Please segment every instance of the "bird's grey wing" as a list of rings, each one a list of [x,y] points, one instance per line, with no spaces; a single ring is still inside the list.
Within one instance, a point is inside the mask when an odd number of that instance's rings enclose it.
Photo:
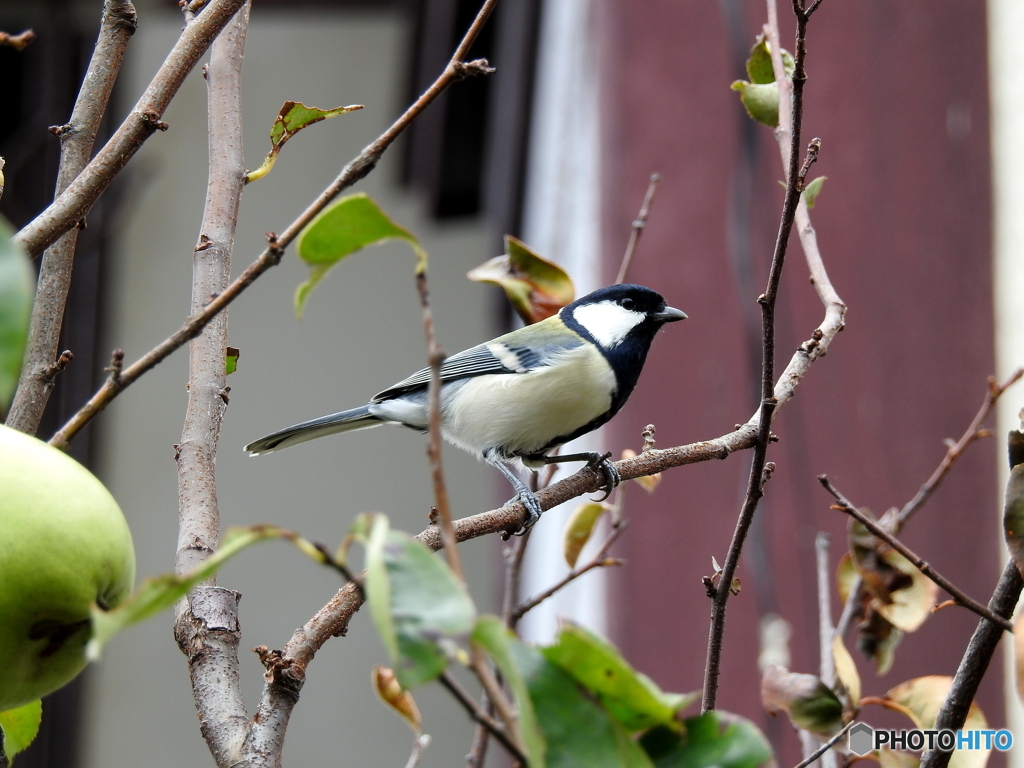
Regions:
[[[545,335],[544,343],[536,343],[535,334],[530,332],[536,326],[529,326],[451,356],[442,363],[440,377],[442,382],[453,381],[488,374],[502,374],[523,373],[548,364],[558,353],[585,343],[582,338],[568,329],[561,333]],[[426,388],[430,380],[430,368],[424,368],[411,376],[393,385],[374,396],[370,402],[380,402],[413,391]]]

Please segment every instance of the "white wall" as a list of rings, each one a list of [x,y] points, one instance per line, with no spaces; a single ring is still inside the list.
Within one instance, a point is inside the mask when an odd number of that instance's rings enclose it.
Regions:
[[[1002,382],[1014,370],[1024,365],[1024,153],[1021,148],[1024,137],[1024,84],[1021,80],[1019,63],[1024,24],[1024,5],[1017,0],[988,0],[988,15],[993,193],[994,264],[993,269],[996,328],[997,378]],[[1007,724],[1017,738],[1024,738],[1024,711],[1016,693],[1012,637],[1007,637],[1003,643],[1006,679]],[[1022,428],[1019,413],[1024,405],[1024,387],[1018,384],[998,404],[996,441],[1005,446],[1005,436],[1009,430]],[[1014,768],[1024,768],[1024,749],[1016,748],[1010,752],[1009,761]],[[1000,461],[1000,495],[1009,473],[1005,461]]]
[[[390,244],[352,257],[316,288],[301,322],[292,313],[292,295],[306,271],[291,252],[230,309],[230,343],[242,350],[238,370],[228,379],[232,389],[218,461],[220,507],[224,525],[275,522],[334,546],[359,511],[386,511],[395,527],[417,532],[426,526],[431,494],[423,436],[393,427],[324,439],[274,455],[249,459],[240,446],[288,424],[366,402],[368,397],[426,363],[423,334],[413,279],[413,256],[406,245]],[[246,163],[255,168],[267,149],[270,124],[285,99],[325,107],[362,102],[367,109],[314,126],[288,144],[271,176],[246,189],[234,262],[235,275],[263,249],[263,232],[282,229],[360,148],[376,137],[402,107],[409,37],[406,17],[393,12],[266,11],[256,5],[243,70]],[[114,259],[106,268],[113,285],[111,318],[103,346],[123,348],[131,362],[178,327],[188,311],[191,263],[205,192],[206,123],[204,82],[196,71],[165,116],[171,130],[153,137],[136,159]],[[106,767],[212,765],[200,736],[184,659],[173,642],[169,612],[116,638],[90,676],[85,765]],[[125,393],[97,420],[102,436],[101,475],[126,512],[135,537],[141,576],[172,570],[177,525],[176,470],[171,446],[179,440],[186,401],[187,353],[181,350]],[[404,765],[411,746],[410,731],[370,691],[370,668],[388,660],[365,612],[355,617],[348,637],[331,640],[314,660],[287,734],[286,765]],[[452,353],[492,336],[489,311],[491,292],[466,280],[463,273],[490,257],[482,228],[472,223],[438,226],[396,184],[399,156],[395,148],[357,189],[371,192],[397,220],[421,237],[432,258],[431,283],[440,342]],[[219,584],[240,591],[243,649],[262,644],[278,649],[340,587],[337,577],[279,542],[248,551],[223,571]],[[461,766],[473,730],[463,711],[436,685],[415,693],[435,742],[427,751],[422,766]],[[140,29],[131,42],[122,98],[132,104],[179,32],[181,17],[140,4]],[[445,450],[454,510],[459,516],[494,507],[494,472],[461,452]],[[462,545],[479,606],[490,611],[499,548],[492,538]],[[250,707],[257,701],[263,671],[253,654],[243,654],[243,690]]]

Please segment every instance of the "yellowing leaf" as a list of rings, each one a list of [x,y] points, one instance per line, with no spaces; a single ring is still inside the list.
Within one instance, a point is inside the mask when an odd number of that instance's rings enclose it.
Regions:
[[[833,636],[832,653],[837,677],[848,696],[851,708],[857,708],[861,695],[861,680],[854,661],[846,647],[841,636],[837,634]]]
[[[566,562],[570,568],[575,568],[577,561],[582,550],[591,537],[595,526],[602,513],[611,507],[607,504],[598,502],[587,502],[580,505],[573,511],[566,525],[563,536],[563,551]]]
[[[398,682],[393,670],[385,666],[378,665],[373,668],[372,675],[372,680],[375,691],[382,700],[396,711],[410,726],[417,735],[421,733],[422,720],[417,706],[410,692],[403,690]]]
[[[362,109],[363,105],[353,105],[324,110],[314,107],[307,107],[301,103],[286,101],[282,107],[270,130],[271,149],[259,168],[248,173],[245,180],[247,184],[259,179],[270,172],[282,147],[291,137],[304,128],[317,122],[342,114]]]
[[[916,756],[907,752],[896,750],[891,750],[884,747],[875,753],[877,760],[882,768],[917,768],[920,764],[920,759]]]
[[[515,310],[526,324],[531,324],[556,314],[559,309],[573,301],[575,291],[573,284],[567,273],[558,265],[545,259],[516,238],[505,235],[506,254],[494,258],[470,271],[467,276],[470,280],[495,284],[502,287]]]
[[[906,632],[915,632],[931,614],[938,596],[938,587],[903,556],[875,538],[859,523],[854,522],[850,527],[850,551],[853,561],[866,589],[875,599],[869,605],[895,627]]]
[[[948,694],[952,684],[952,678],[947,676],[924,676],[907,681],[890,690],[884,697],[903,708],[918,729],[934,729],[938,713]],[[991,750],[987,749],[965,750],[955,749],[949,763],[950,768],[984,768]],[[972,703],[962,730],[987,730],[988,726],[985,716],[977,705]]]

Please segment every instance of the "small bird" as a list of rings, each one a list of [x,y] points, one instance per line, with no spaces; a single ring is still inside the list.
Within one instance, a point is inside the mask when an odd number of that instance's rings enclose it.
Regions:
[[[520,534],[531,528],[543,512],[539,500],[508,466],[517,463],[530,468],[567,461],[584,461],[605,475],[607,493],[619,483],[619,475],[605,454],[591,453],[549,456],[556,448],[603,425],[617,413],[634,389],[653,338],[664,323],[686,319],[686,313],[672,307],[654,290],[634,284],[620,284],[597,290],[562,308],[558,314],[446,358],[441,367],[440,423],[445,439],[496,467],[513,485],[529,516]],[[366,405],[297,424],[250,443],[243,449],[256,456],[330,434],[395,423],[426,433],[428,426],[428,389],[431,373],[428,367],[375,395]]]

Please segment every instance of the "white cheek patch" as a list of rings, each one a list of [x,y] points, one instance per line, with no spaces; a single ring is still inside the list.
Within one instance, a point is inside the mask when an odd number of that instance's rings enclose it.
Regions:
[[[602,347],[611,348],[622,342],[632,330],[646,319],[645,313],[627,309],[612,301],[605,301],[578,307],[573,312],[574,319],[587,330]]]

